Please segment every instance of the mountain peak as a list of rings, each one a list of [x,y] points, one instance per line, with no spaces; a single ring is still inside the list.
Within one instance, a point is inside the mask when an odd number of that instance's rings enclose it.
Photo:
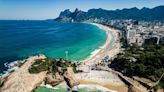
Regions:
[[[159,20],[164,21],[164,6],[158,6],[156,7],[150,9],[150,8],[143,7],[142,9],[138,9],[137,7],[130,8],[126,8],[119,10],[106,10],[101,8],[97,9],[90,9],[86,12],[82,11],[77,8],[76,8],[74,12],[70,12],[68,9],[63,12],[61,12],[60,16],[67,16],[63,18],[68,18],[66,19],[71,20],[73,19],[75,21],[83,21],[87,20],[91,18],[95,19],[96,18],[113,19],[126,19],[143,20],[149,20],[147,21]]]
[[[134,8],[130,8],[129,10],[140,10],[136,7],[132,7]]]
[[[78,9],[77,7],[73,13],[83,12],[83,11]]]
[[[164,5],[159,5],[161,6],[157,6],[151,9],[158,8],[164,8]]]
[[[158,6],[151,9],[153,10],[161,10],[159,11],[164,12],[164,5],[160,5],[162,6]]]
[[[67,10],[62,11],[59,16],[60,17],[66,17],[70,16],[71,12],[72,13],[69,9],[65,9]]]
[[[80,11],[79,10],[77,7],[74,12]]]
[[[140,10],[148,10],[150,8],[144,7]]]
[[[132,7],[134,8],[130,8],[133,9],[139,9],[136,7]]]

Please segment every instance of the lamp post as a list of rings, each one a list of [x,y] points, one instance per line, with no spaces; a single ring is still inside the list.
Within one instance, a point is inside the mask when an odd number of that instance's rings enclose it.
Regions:
[[[65,51],[66,59],[67,61],[68,59],[68,51]]]

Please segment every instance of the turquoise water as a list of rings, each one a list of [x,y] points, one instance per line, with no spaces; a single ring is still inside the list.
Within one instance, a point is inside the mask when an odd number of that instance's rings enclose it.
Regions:
[[[35,55],[41,53],[46,55],[47,57],[52,58],[65,58],[65,51],[68,51],[68,59],[78,61],[82,60],[86,58],[96,49],[97,49],[105,43],[106,39],[106,33],[97,27],[96,26],[84,23],[59,23],[52,21],[0,21],[0,69],[0,73],[5,70],[4,63],[7,62],[11,62],[18,59],[23,59],[29,57],[27,56]]]
[[[67,89],[65,88],[53,89],[48,88],[44,87],[43,87],[39,86],[41,87],[37,87],[34,92],[67,92]]]
[[[52,89],[44,87],[40,87],[42,86],[38,87],[33,91],[36,92],[67,92],[67,89],[62,87],[60,87],[57,89]],[[91,88],[93,89],[87,88],[83,87],[85,88],[78,88],[78,92],[103,92],[99,90],[95,88],[96,89]]]

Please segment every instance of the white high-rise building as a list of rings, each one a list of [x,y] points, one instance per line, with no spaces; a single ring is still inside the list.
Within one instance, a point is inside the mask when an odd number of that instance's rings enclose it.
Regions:
[[[136,36],[136,30],[128,30],[127,33],[127,39],[128,39],[132,38]]]
[[[138,44],[136,45],[141,46],[143,44],[143,40],[141,36],[141,35],[136,33],[136,30],[128,30],[127,33],[127,38],[128,44],[132,45],[131,44],[133,43]]]

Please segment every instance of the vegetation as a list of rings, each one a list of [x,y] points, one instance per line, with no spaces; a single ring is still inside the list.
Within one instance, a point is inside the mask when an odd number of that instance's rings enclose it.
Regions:
[[[68,9],[63,12],[61,12],[59,17],[54,20],[59,21],[74,19],[74,21],[82,21],[90,19],[97,19],[95,18],[102,19],[106,19],[110,20],[115,19],[125,19],[142,20],[152,21],[157,20],[164,21],[164,16],[163,18],[164,13],[163,12],[164,6],[159,6],[155,7],[151,9],[147,8],[139,9],[135,7],[134,8],[118,10],[112,10],[96,9],[90,9],[86,12],[76,9],[74,12],[69,11]]]
[[[157,81],[164,72],[164,46],[160,45],[147,45],[142,48],[136,47],[138,46],[133,45],[127,50],[123,53],[118,54],[117,58],[114,59],[111,64],[111,67],[118,71],[122,72],[124,75],[132,77],[133,76],[137,76],[147,78],[153,81]],[[158,86],[159,87],[164,87],[164,79],[163,77]]]
[[[35,61],[31,66],[29,69],[29,72],[32,73],[39,73],[39,72],[48,70],[50,63],[48,60],[49,59],[37,59],[39,60],[35,60]]]
[[[65,67],[73,67],[74,72],[76,72],[76,67],[78,66],[74,63],[70,61],[67,61],[62,59],[56,60],[58,59],[37,59],[39,60],[35,60],[35,61],[31,66],[29,69],[29,72],[32,73],[38,73],[44,71],[48,71],[54,74],[57,72],[60,72],[59,68],[62,68],[63,70],[67,68]]]

